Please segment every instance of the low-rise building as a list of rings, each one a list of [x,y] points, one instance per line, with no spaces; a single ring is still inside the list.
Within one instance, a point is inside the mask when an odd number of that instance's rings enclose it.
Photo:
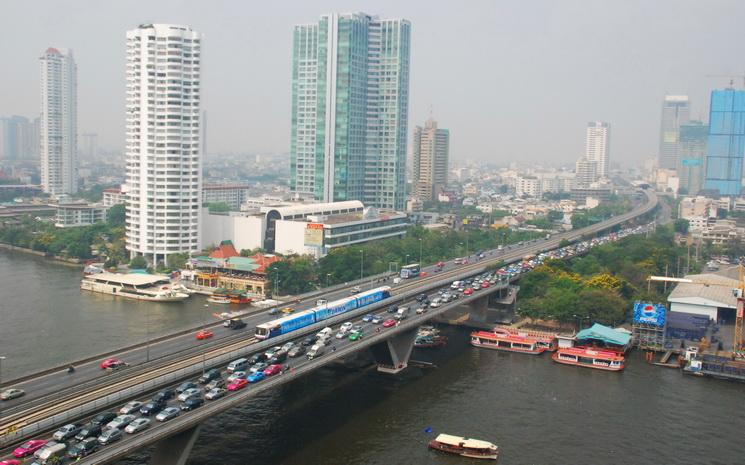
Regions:
[[[103,190],[103,197],[102,202],[104,206],[109,207],[114,205],[125,204],[126,198],[126,194],[121,187],[118,188],[108,188]]]
[[[202,188],[202,203],[226,203],[231,210],[239,211],[244,203],[249,198],[250,186],[246,184],[209,184],[205,183]]]
[[[679,217],[688,220],[699,217],[716,218],[717,216],[717,203],[715,200],[701,196],[694,197],[685,197],[680,200],[679,207]]]
[[[101,204],[75,203],[61,203],[56,205],[55,227],[64,228],[86,226],[105,221],[108,207]]]

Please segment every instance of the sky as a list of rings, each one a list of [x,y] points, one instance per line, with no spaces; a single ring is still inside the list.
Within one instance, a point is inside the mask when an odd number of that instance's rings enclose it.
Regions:
[[[404,17],[412,22],[409,134],[431,115],[451,134],[451,160],[542,163],[570,163],[582,155],[587,121],[608,121],[611,125],[611,161],[635,163],[658,154],[661,101],[665,94],[690,94],[693,117],[707,120],[709,91],[729,85],[729,78],[707,75],[745,74],[744,2],[740,0],[562,0],[376,1],[130,0],[126,1],[62,0],[3,0],[0,18],[0,115],[39,115],[39,56],[50,46],[73,49],[78,67],[78,133],[98,132],[100,147],[120,149],[124,146],[125,64],[125,31],[145,22],[187,24],[204,34],[202,106],[208,113],[208,146],[210,152],[281,153],[289,152],[292,33],[293,25],[316,22],[323,13],[361,11],[383,17]],[[742,88],[743,78],[735,78],[735,87]]]

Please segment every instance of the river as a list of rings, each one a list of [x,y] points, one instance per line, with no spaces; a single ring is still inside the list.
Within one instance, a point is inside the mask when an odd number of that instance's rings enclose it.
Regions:
[[[460,328],[445,328],[450,340],[445,348],[416,350],[413,359],[435,363],[435,367],[410,368],[401,376],[382,375],[371,370],[338,366],[324,369],[206,422],[188,464],[196,465],[220,463],[225,465],[368,464],[468,464],[473,462],[429,451],[425,444],[434,435],[425,433],[425,429],[489,440],[501,446],[500,464],[732,464],[745,462],[739,446],[745,425],[741,411],[745,406],[742,384],[683,376],[679,371],[646,365],[638,353],[632,353],[625,372],[611,373],[554,364],[548,357],[505,353],[468,346],[468,331]],[[18,373],[28,365],[36,369],[146,338],[146,305],[79,293],[79,270],[27,255],[0,252],[0,338],[3,355],[23,359],[22,366],[9,364]],[[160,333],[199,323],[204,314],[201,300],[178,306],[150,306],[151,322],[156,322]],[[120,462],[124,465],[145,463],[147,450]]]

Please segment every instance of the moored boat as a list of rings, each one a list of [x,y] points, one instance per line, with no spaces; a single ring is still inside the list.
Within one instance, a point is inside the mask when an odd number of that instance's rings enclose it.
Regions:
[[[523,353],[535,355],[541,354],[547,350],[546,346],[539,345],[537,340],[531,337],[503,332],[476,331],[471,334],[471,344],[476,347],[486,348],[505,351]]]
[[[437,335],[421,335],[416,337],[414,344],[414,348],[429,348],[442,346],[447,343],[447,336]]]
[[[568,348],[560,348],[551,356],[555,362],[568,365],[572,365],[610,371],[620,371],[624,369],[625,365],[625,358],[622,353],[604,350],[600,350],[584,347],[572,347]]]
[[[429,447],[436,450],[471,458],[486,459],[496,460],[498,457],[498,447],[490,442],[445,434],[439,434],[436,438],[429,442]]]
[[[168,277],[164,276],[134,273],[124,274],[103,272],[85,276],[81,282],[81,289],[96,292],[108,294],[138,300],[165,302],[183,301],[188,298],[189,294],[174,289]]]

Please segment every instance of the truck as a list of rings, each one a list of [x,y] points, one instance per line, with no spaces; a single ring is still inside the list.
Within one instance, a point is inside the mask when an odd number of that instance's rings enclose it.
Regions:
[[[247,325],[244,321],[238,318],[233,318],[224,321],[223,324],[224,327],[229,328],[235,330],[245,328]]]
[[[410,308],[407,306],[403,306],[398,308],[394,318],[399,321],[404,319],[408,316]]]
[[[325,350],[325,344],[323,341],[319,341],[311,347],[311,348],[307,353],[306,355],[308,360],[311,360],[321,355],[322,355]]]

